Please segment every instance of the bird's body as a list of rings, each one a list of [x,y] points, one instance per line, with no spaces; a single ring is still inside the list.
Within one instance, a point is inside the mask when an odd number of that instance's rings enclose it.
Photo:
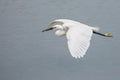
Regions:
[[[113,37],[111,36],[113,35],[109,34],[106,35],[98,32],[99,29],[98,28],[89,26],[76,21],[65,19],[57,19],[59,20],[54,20],[54,21],[50,23],[48,29],[44,30],[43,31],[43,32],[46,31],[54,29],[56,29],[55,35],[56,34],[58,36],[65,36],[66,34],[66,37],[68,41],[67,40],[69,50],[72,56],[76,58],[80,58],[84,56],[86,52],[89,47],[91,38],[93,33],[94,33],[107,37]]]
[[[79,28],[79,29],[82,28],[88,28],[94,31],[98,31],[99,29],[96,27],[91,27],[89,26],[76,21],[65,19],[60,19],[56,20],[50,23],[49,28],[54,27],[56,27],[56,33],[54,33],[58,36],[64,36],[66,33],[68,29],[75,27],[76,29]],[[61,25],[62,25],[62,26],[61,27]]]

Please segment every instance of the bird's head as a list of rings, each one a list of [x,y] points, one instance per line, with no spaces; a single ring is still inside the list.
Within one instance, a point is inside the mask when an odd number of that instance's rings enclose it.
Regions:
[[[42,31],[42,32],[49,31],[54,29],[61,30],[63,29],[63,25],[62,27],[63,23],[64,22],[54,21],[50,23],[47,29],[43,30]]]
[[[53,25],[55,26],[48,27],[48,28],[43,30],[42,32],[49,31],[54,29],[59,30],[63,30],[65,28],[61,25]]]

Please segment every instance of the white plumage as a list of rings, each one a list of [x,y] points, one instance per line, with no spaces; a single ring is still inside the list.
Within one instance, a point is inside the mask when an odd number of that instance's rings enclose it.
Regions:
[[[92,32],[91,28],[87,27],[83,28],[85,27],[73,27],[69,29],[66,36],[67,36],[68,43],[68,47],[72,56],[76,58],[79,58],[84,56],[90,44],[91,36],[92,36]]]
[[[96,27],[91,27],[89,26],[76,21],[65,19],[60,19],[56,20],[52,22],[49,24],[49,28],[44,30],[43,31],[43,32],[46,31],[54,29],[56,29],[55,35],[56,34],[58,36],[62,36],[66,35],[67,38],[68,48],[72,56],[76,58],[80,58],[84,56],[86,52],[89,47],[91,38],[94,31],[97,35],[98,34],[106,37],[112,37],[112,35],[110,34],[104,35],[106,34],[98,33],[98,30],[100,30]]]

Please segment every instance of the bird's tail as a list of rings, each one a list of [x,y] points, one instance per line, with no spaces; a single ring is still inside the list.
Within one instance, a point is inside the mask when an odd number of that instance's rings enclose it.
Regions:
[[[91,27],[94,32],[98,32],[100,30],[99,27]]]

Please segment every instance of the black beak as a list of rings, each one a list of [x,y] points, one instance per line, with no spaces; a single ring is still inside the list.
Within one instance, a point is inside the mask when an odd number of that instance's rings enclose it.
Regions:
[[[42,32],[49,31],[49,30],[53,30],[55,28],[47,28],[49,29],[42,30]]]

